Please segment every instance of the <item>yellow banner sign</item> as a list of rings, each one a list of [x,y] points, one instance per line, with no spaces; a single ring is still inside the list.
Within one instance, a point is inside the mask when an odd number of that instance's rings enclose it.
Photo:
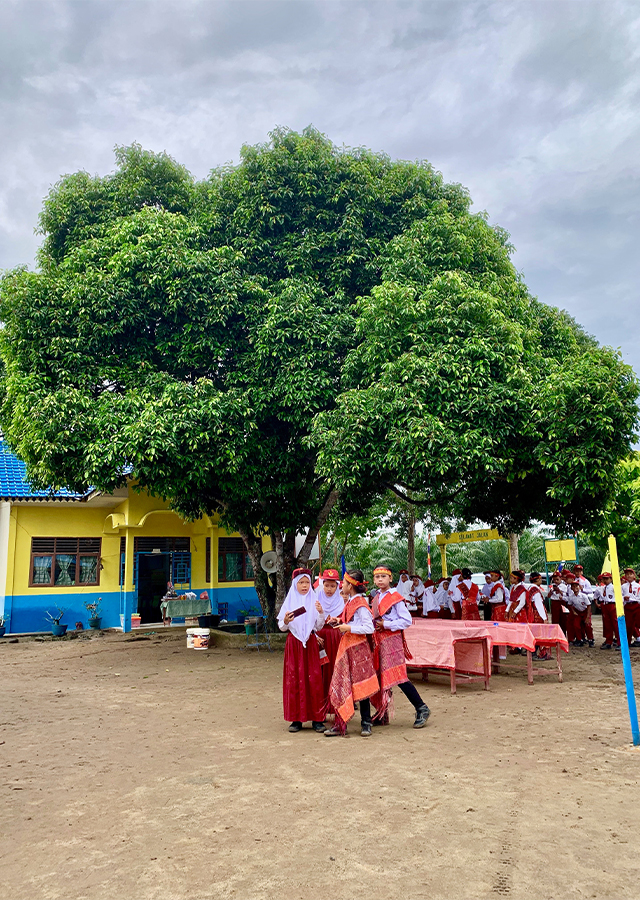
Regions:
[[[496,529],[480,529],[468,531],[453,533],[449,535],[442,534],[436,535],[436,543],[441,546],[446,544],[500,539],[502,537]]]
[[[548,562],[573,561],[577,559],[577,551],[575,539],[567,539],[563,540],[544,540],[546,558]]]

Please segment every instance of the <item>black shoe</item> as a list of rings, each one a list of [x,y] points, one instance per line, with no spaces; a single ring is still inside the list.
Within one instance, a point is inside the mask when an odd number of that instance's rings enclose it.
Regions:
[[[600,648],[601,649],[607,650],[612,649],[612,645],[606,642],[602,644]]]
[[[580,647],[582,646],[582,642],[578,640],[574,640],[571,644],[575,647]]]
[[[324,736],[326,737],[343,736],[341,731],[334,726],[334,727],[324,730]]]
[[[290,724],[288,731],[294,733],[298,732],[303,729],[302,728],[302,723],[298,721],[295,721]]]
[[[361,723],[361,736],[366,737],[372,735],[372,727],[371,723]]]
[[[326,731],[326,727],[322,722],[318,721],[314,721],[313,723],[312,721],[312,728],[315,732],[322,733]]]
[[[595,643],[595,641],[594,640],[590,640],[589,639],[588,644],[590,648],[594,647]]]
[[[414,728],[421,728],[425,726],[430,715],[430,709],[424,702],[421,706],[416,709],[416,718],[413,725]]]

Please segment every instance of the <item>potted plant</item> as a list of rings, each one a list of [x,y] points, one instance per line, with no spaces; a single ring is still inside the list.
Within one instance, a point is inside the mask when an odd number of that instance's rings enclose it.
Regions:
[[[0,614],[0,637],[4,636],[6,632],[5,621],[6,621],[4,616]]]
[[[100,630],[101,624],[100,607],[102,598],[100,596],[97,601],[92,603],[87,602],[84,605],[89,614],[89,627],[96,630]]]
[[[240,610],[240,614],[243,618],[238,618],[238,622],[244,622],[245,628],[245,632],[247,635],[256,633],[258,623],[261,617],[259,614],[261,611],[254,606],[250,606],[247,610]]]
[[[51,628],[53,636],[61,637],[65,635],[68,627],[65,623],[63,626],[60,622],[66,611],[60,607],[56,607],[56,613],[53,614],[47,610],[45,614],[51,623]]]

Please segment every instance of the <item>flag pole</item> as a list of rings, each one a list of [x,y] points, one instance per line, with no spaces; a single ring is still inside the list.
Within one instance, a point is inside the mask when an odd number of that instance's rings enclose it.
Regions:
[[[633,742],[634,746],[640,746],[640,732],[632,672],[622,594],[620,580],[620,576],[616,542],[614,536],[610,535],[608,541],[612,575],[620,640],[621,652]]]

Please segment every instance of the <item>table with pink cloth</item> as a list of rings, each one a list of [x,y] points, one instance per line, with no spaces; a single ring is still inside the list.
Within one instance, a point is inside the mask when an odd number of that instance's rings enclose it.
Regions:
[[[474,621],[424,619],[414,619],[412,626],[404,632],[408,648],[412,658],[406,662],[408,667],[420,669],[426,679],[428,668],[445,669],[450,672],[452,694],[456,692],[457,683],[483,681],[487,690],[491,673],[490,654],[492,643],[492,633],[487,626],[492,624]]]
[[[562,682],[560,651],[568,652],[568,641],[558,625],[466,620],[413,619],[412,627],[405,631],[407,646],[413,658],[408,661],[408,668],[421,668],[425,677],[429,668],[446,669],[451,672],[451,689],[454,694],[457,681],[484,681],[487,690],[491,669],[489,661],[491,649],[495,647],[493,671],[498,672],[500,668],[524,668],[506,665],[497,660],[497,647],[504,646],[526,649],[527,653],[527,672],[529,683],[533,683],[533,674],[557,674]],[[533,669],[532,654],[537,646],[556,647],[557,659],[557,669]]]

